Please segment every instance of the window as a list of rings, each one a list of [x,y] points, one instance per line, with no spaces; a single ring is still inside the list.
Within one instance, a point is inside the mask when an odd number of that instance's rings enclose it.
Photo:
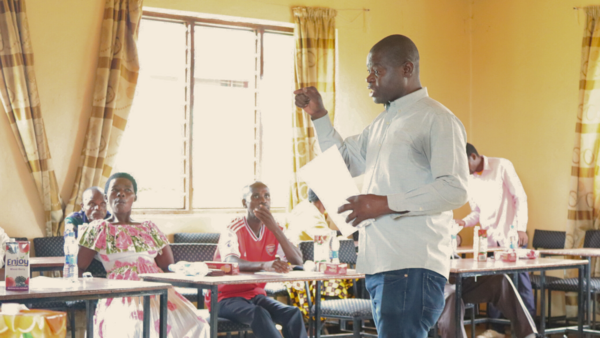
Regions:
[[[293,112],[294,40],[289,28],[236,23],[161,15],[161,17],[144,16],[141,23],[138,46],[141,69],[136,94],[113,170],[129,172],[138,180],[138,200],[135,208],[189,212],[205,209],[241,209],[241,188],[255,180],[261,180],[271,187],[271,208],[282,208],[287,205],[291,167],[291,116]]]

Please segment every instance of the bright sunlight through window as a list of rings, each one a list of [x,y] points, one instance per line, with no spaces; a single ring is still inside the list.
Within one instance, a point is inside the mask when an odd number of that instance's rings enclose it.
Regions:
[[[230,26],[185,19],[178,21],[164,21],[146,16],[141,23],[138,45],[141,70],[136,94],[113,172],[122,171],[131,173],[138,181],[138,198],[135,208],[192,211],[196,209],[222,209],[241,208],[241,188],[257,179],[265,182],[271,189],[272,207],[285,207],[288,201],[291,166],[291,116],[293,111],[294,51],[294,39],[291,33],[244,26]]]

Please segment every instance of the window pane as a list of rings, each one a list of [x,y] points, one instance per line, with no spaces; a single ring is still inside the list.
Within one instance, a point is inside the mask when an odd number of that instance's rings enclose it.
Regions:
[[[294,51],[295,43],[293,36],[273,33],[264,33],[264,74],[260,86],[259,102],[261,110],[263,131],[262,148],[262,168],[261,179],[270,187],[272,207],[286,207],[289,199],[289,188],[292,158],[291,153],[292,146],[291,141],[291,118],[293,111],[294,65]]]
[[[138,185],[138,197],[135,208],[184,208],[184,153],[183,149],[184,143],[185,76],[186,30],[182,23],[172,23],[143,19],[141,23],[138,46],[141,69],[134,101],[128,120],[126,131],[123,136],[113,172],[122,171],[130,173],[136,178]]]
[[[194,208],[241,208],[241,188],[254,180],[255,71],[256,49],[256,37],[253,31],[196,26],[195,35],[195,73],[193,131],[193,150],[192,154],[193,168]]]

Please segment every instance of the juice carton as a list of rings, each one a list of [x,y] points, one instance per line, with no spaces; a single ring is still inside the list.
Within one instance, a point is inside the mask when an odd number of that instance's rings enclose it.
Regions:
[[[331,234],[329,230],[325,231],[321,234],[316,234],[313,236],[314,244],[314,263],[324,262],[328,262],[330,257],[330,251],[329,242],[331,238]]]
[[[487,232],[486,230],[478,230],[479,244],[477,259],[479,261],[486,261],[487,259],[487,251],[488,247]]]
[[[515,262],[519,259],[518,258],[516,251],[512,250],[513,251],[504,252],[502,253],[501,258],[503,262]]]
[[[207,262],[205,262],[209,269],[213,269],[222,270],[225,274],[230,275],[235,275],[239,274],[240,270],[239,269],[238,263],[230,262],[205,261]]]
[[[15,242],[6,242],[6,249],[5,286],[7,291],[29,291],[29,278],[30,274],[29,255],[29,251],[30,245],[29,241],[19,241]]]
[[[332,263],[323,262],[319,263],[319,269],[318,271],[323,273],[326,274],[341,275],[345,275],[347,272],[347,264],[343,263]]]

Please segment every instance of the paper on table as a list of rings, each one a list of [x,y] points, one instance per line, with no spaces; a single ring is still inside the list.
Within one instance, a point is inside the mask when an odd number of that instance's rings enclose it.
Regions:
[[[347,198],[360,194],[337,147],[333,146],[324,152],[300,169],[299,175],[317,195],[327,211],[330,217],[344,236],[348,236],[355,232],[360,228],[372,224],[373,220],[371,219],[363,221],[356,228],[344,220],[350,212],[349,210],[339,215],[337,211],[340,206],[347,203]]]
[[[30,289],[68,289],[73,288],[79,285],[79,281],[74,283],[68,280],[61,278],[52,278],[44,276],[39,276],[30,279]]]

